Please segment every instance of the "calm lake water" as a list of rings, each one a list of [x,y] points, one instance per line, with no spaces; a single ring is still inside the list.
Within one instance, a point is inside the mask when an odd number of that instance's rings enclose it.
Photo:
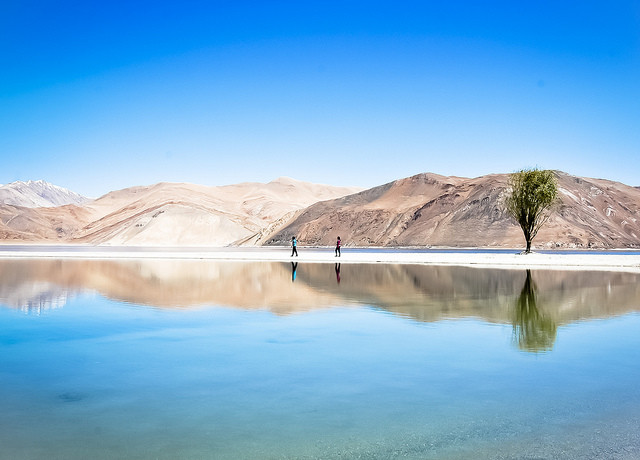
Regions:
[[[136,261],[0,260],[0,459],[166,458],[223,459],[639,459],[640,451],[640,275],[631,273],[574,271],[507,270],[409,265],[347,265],[144,260]]]

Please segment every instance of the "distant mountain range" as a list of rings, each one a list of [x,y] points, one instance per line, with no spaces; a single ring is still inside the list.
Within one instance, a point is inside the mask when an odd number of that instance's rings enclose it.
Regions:
[[[250,244],[264,232],[287,222],[290,215],[316,202],[350,194],[362,189],[354,187],[338,187],[307,183],[287,178],[280,178],[268,183],[247,183],[215,187],[178,183],[160,183],[149,186],[134,187],[112,192],[94,200],[50,208],[36,208],[5,204],[0,206],[0,239],[6,242],[46,242],[120,245],[175,246],[224,246],[234,244]]]
[[[54,185],[42,180],[30,181],[25,182],[19,181],[4,185],[0,185],[0,203],[3,204],[32,208],[41,207],[53,207],[71,204],[80,205],[90,200],[83,196],[64,188]]]
[[[507,192],[508,174],[489,175],[476,178],[447,177],[426,173],[395,181],[366,190],[307,183],[287,178],[281,178],[266,184],[252,183],[213,187],[190,184],[166,183],[123,189],[92,200],[42,181],[21,183],[10,189],[20,191],[12,201],[2,198],[0,208],[0,242],[76,243],[116,245],[183,246],[288,245],[294,234],[301,245],[331,246],[339,234],[345,246],[371,246],[522,247],[522,232],[504,211],[503,203]],[[561,199],[553,216],[534,240],[534,248],[640,248],[640,188],[602,179],[587,179],[556,171]],[[47,204],[39,205],[35,196]]]

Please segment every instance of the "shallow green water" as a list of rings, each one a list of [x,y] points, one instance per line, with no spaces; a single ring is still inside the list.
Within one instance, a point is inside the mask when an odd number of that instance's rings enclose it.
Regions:
[[[124,458],[323,459],[571,458],[640,459],[640,275],[625,273],[504,270],[396,265],[349,265],[151,261],[0,261],[0,458]]]

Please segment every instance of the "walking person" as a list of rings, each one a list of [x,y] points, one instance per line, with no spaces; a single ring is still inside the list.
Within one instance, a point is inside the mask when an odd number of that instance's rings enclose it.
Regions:
[[[292,252],[291,257],[295,256],[298,257],[297,246],[297,241],[295,236],[293,236],[292,239]]]
[[[337,238],[335,252],[335,257],[340,257],[341,253],[341,240],[339,236]]]

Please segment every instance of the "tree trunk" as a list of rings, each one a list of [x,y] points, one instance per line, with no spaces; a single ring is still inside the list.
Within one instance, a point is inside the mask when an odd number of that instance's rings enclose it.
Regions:
[[[531,252],[531,238],[526,238],[526,248],[525,253],[528,254]]]

